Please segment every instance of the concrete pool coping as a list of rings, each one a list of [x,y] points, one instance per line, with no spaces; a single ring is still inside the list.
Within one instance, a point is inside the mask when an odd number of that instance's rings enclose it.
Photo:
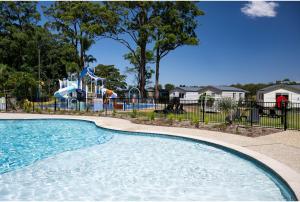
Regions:
[[[169,127],[135,124],[127,120],[107,117],[83,116],[61,115],[30,114],[12,113],[0,113],[0,119],[67,119],[82,120],[94,122],[97,126],[108,129],[132,132],[152,133],[182,137],[188,138],[196,140],[202,141],[228,148],[246,155],[257,160],[268,167],[281,177],[290,187],[294,192],[298,200],[300,199],[300,174],[298,173],[288,166],[280,162],[261,153],[254,151],[235,142],[236,140],[232,143],[227,142],[221,139],[225,137],[244,140],[237,135],[230,134],[218,132],[195,129],[181,128]]]

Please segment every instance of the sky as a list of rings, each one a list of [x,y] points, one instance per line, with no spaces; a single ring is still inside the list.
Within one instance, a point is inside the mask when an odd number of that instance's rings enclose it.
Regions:
[[[199,46],[186,46],[178,48],[169,54],[161,61],[160,70],[160,84],[171,83],[177,85],[228,85],[238,83],[266,83],[287,78],[300,82],[300,2],[199,2],[198,5],[206,14],[197,18],[198,24],[196,32],[200,40]],[[131,65],[122,57],[129,52],[123,45],[110,39],[102,39],[97,41],[90,49],[88,53],[93,55],[97,60],[97,64],[115,65],[123,73],[128,75],[127,81],[130,85],[134,81],[133,76],[126,73],[126,67]],[[40,4],[48,5],[47,1]],[[47,20],[42,16],[42,22]],[[155,69],[155,64],[150,65]]]

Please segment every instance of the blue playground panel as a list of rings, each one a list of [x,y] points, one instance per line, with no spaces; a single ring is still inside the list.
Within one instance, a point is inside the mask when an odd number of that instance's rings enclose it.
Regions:
[[[56,105],[56,109],[67,110],[86,110],[86,107],[88,107],[89,110],[93,111],[94,107],[94,103],[89,103],[86,105],[86,103],[84,102],[80,102],[80,106],[79,108],[79,104],[71,103],[67,104],[67,102],[58,102]],[[123,109],[124,111],[136,109],[136,110],[147,109],[151,109],[155,107],[155,104],[151,103],[137,103],[131,104],[133,103],[128,104],[126,103],[124,104],[123,105]],[[55,106],[54,104],[50,104],[46,105],[35,105],[35,108],[46,108],[53,109],[54,111]],[[103,110],[114,110],[113,103],[109,103],[111,104],[103,104]],[[76,106],[77,104],[77,108]]]
[[[123,106],[123,110],[126,111],[126,110],[139,109],[146,109],[153,108],[156,106],[152,103],[136,103],[134,104],[126,104]]]

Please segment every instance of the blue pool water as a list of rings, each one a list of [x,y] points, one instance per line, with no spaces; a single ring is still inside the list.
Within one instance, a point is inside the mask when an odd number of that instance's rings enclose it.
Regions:
[[[31,120],[26,121],[0,121],[0,140],[1,144],[0,151],[0,174],[6,172],[28,165],[40,159],[66,151],[78,149],[91,146],[97,144],[102,144],[108,141],[112,138],[111,132],[107,131],[100,133],[96,125],[88,122],[82,121],[50,120],[37,121]]]
[[[185,140],[181,138],[172,138],[155,135],[124,133],[102,129],[89,122],[70,120],[28,120],[20,121],[15,120],[11,121],[0,121],[0,200],[152,200],[286,200],[290,200],[294,197],[289,188],[274,175],[257,164],[225,150],[199,142]]]

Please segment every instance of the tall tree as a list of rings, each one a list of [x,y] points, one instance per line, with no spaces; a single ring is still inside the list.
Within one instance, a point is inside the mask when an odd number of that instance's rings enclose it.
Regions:
[[[141,76],[139,62],[138,63],[140,55],[141,57],[141,52],[139,48],[135,51],[135,55],[132,53],[131,52],[124,55],[124,58],[130,62],[131,65],[132,63],[132,67],[127,67],[127,72],[133,74],[135,78],[138,87],[139,85],[140,87]],[[153,69],[148,65],[147,64],[151,64],[155,61],[154,60],[153,52],[148,50],[147,49],[146,54],[146,67],[144,75],[145,77],[145,86],[151,84],[151,80],[152,76],[154,73]],[[137,56],[138,58],[138,59],[136,58]]]
[[[195,2],[179,1],[177,2],[167,1],[165,2],[155,2],[154,7],[153,15],[156,16],[156,26],[153,27],[152,37],[155,43],[154,50],[156,60],[155,77],[155,95],[157,99],[159,96],[159,79],[160,61],[169,53],[179,47],[186,45],[198,45],[198,39],[195,31],[197,27],[197,17],[205,13],[199,9]]]
[[[166,83],[164,87],[165,89],[166,90],[169,92],[171,91],[175,88],[174,84],[167,83],[167,85]]]
[[[149,1],[137,1],[135,2],[130,1],[126,2],[107,2],[106,4],[109,9],[115,12],[118,16],[118,23],[114,31],[108,34],[107,37],[115,40],[119,42],[129,49],[130,52],[135,59],[138,65],[139,82],[139,88],[143,97],[146,95],[145,89],[147,72],[146,71],[146,60],[147,44],[150,42],[151,28],[155,22],[152,15],[153,9],[153,2]],[[141,50],[140,51],[140,55],[135,54],[137,49]]]
[[[0,2],[0,59],[0,63],[6,64],[10,67],[16,70],[22,70],[23,66],[26,61],[28,53],[26,49],[33,38],[32,36],[35,34],[35,28],[40,18],[40,16],[36,8],[36,2],[11,2]]]
[[[125,89],[126,89],[127,85],[126,80],[126,76],[121,74],[119,70],[113,65],[106,65],[100,64],[95,67],[95,73],[96,75],[106,79],[105,84],[105,86],[109,89],[119,92]]]
[[[46,16],[50,17],[50,21],[48,24],[50,27],[61,35],[64,42],[68,43],[73,50],[73,60],[76,62],[71,65],[74,69],[75,68],[74,64],[77,64],[77,72],[84,68],[85,64],[88,60],[88,56],[86,53],[87,51],[95,41],[97,37],[102,35],[113,27],[117,19],[113,12],[109,10],[104,6],[100,3],[88,2],[82,1],[84,2],[56,2],[49,7],[48,8],[44,8]]]

